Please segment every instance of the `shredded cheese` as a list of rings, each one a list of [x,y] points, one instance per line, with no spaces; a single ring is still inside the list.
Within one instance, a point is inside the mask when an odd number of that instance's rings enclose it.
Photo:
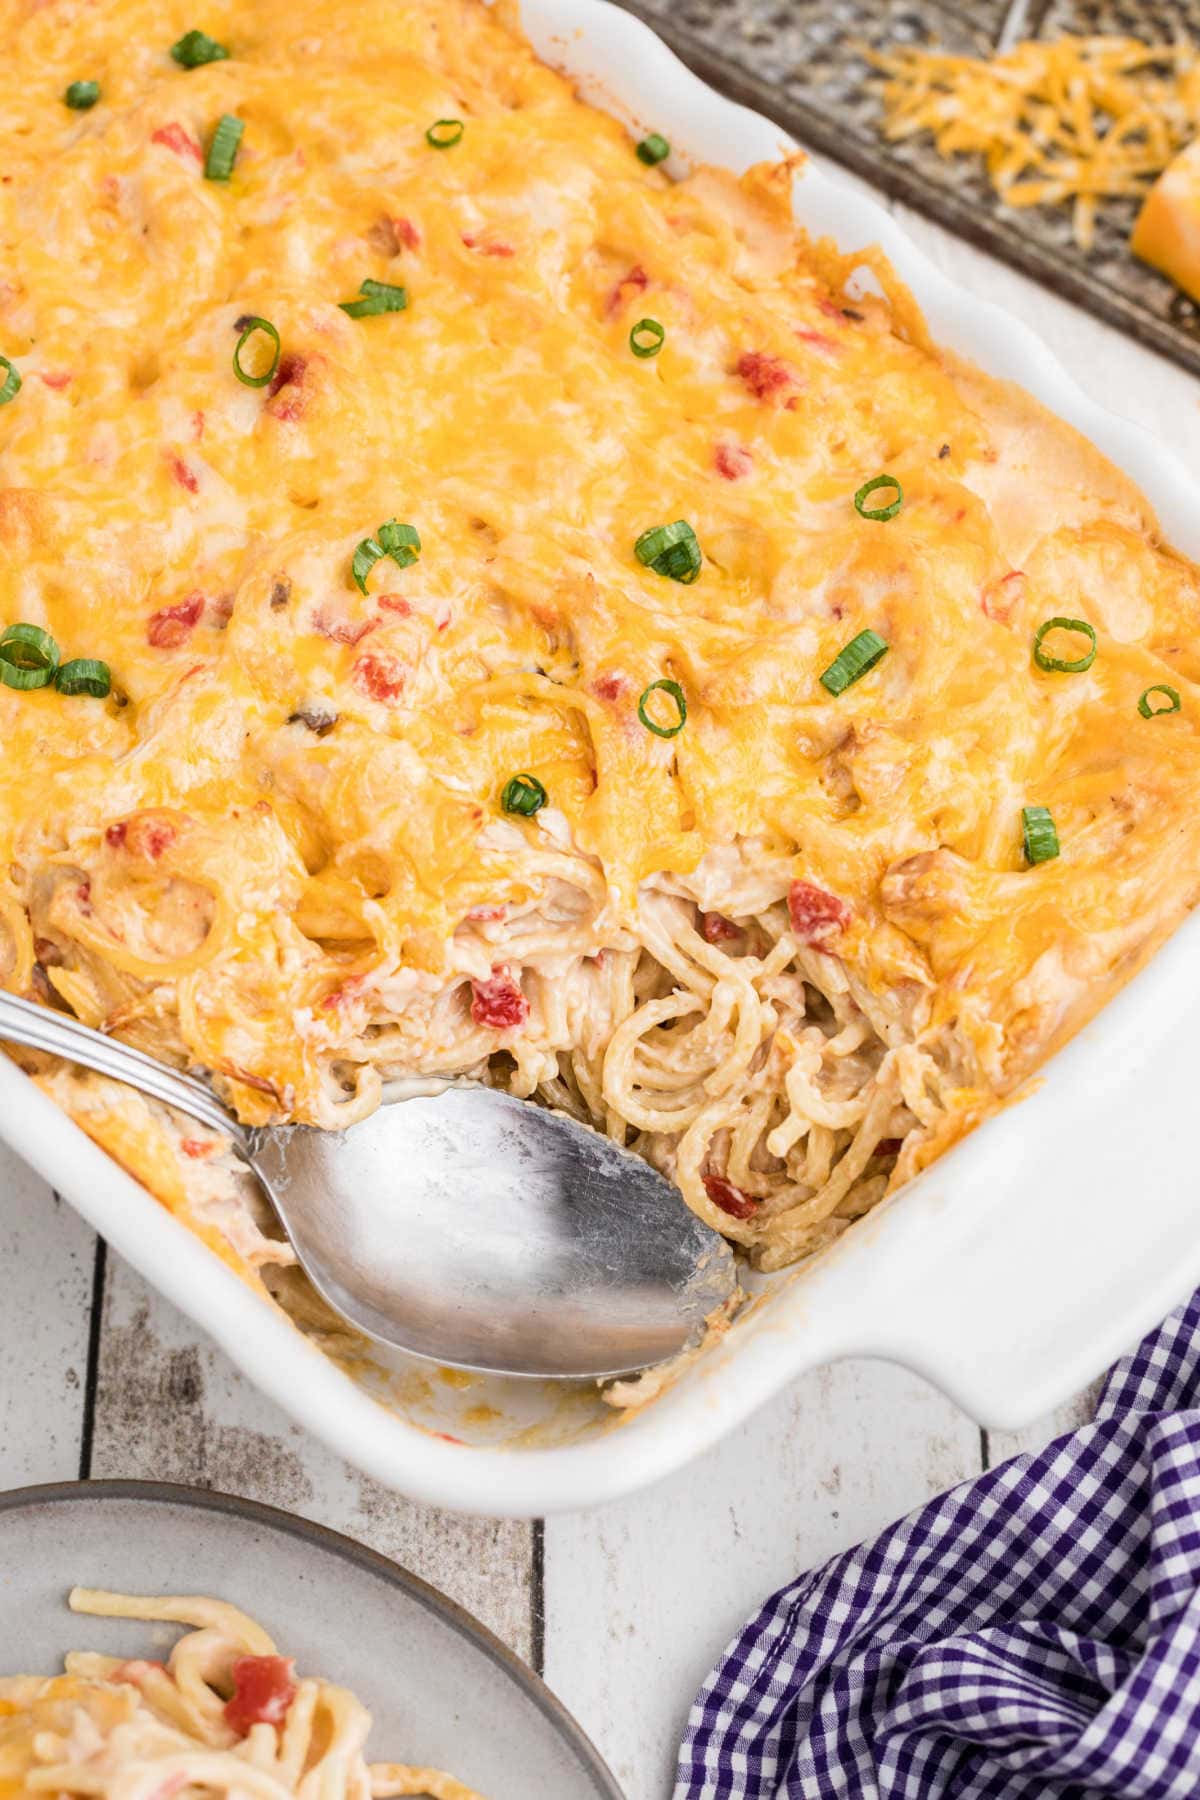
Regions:
[[[1106,199],[1141,195],[1185,144],[1200,131],[1200,61],[1191,42],[1147,45],[1129,37],[1065,37],[1053,42],[1025,41],[993,59],[980,59],[911,46],[870,57],[888,78],[882,85],[885,136],[894,143],[928,131],[943,158],[966,153],[983,155],[993,188],[1003,203],[1012,208],[1072,203],[1075,239],[1084,250],[1093,245],[1097,203]]]

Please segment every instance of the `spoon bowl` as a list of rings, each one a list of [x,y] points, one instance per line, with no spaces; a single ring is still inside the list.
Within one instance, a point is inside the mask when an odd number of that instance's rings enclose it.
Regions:
[[[444,1092],[387,1104],[343,1135],[296,1127],[253,1135],[251,1157],[310,1279],[330,1304],[371,1337],[407,1352],[462,1368],[528,1376],[577,1377],[632,1373],[676,1353],[702,1332],[704,1320],[733,1290],[733,1260],[727,1244],[685,1208],[678,1191],[647,1163],[570,1118],[490,1088],[455,1085]]]
[[[313,1287],[355,1330],[408,1354],[471,1371],[546,1378],[591,1378],[630,1374],[662,1361],[701,1339],[706,1319],[736,1291],[735,1263],[729,1245],[690,1211],[676,1188],[640,1157],[562,1113],[477,1084],[454,1083],[438,1094],[393,1101],[341,1134],[300,1126],[247,1130],[202,1082],[61,1013],[0,991],[0,1038],[60,1055],[132,1086],[225,1134],[256,1176]]]

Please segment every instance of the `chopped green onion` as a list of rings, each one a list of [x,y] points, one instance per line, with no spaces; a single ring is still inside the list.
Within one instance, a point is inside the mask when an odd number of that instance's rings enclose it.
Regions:
[[[440,119],[428,128],[425,134],[426,140],[432,148],[447,149],[458,144],[463,137],[465,130],[465,123],[458,119]]]
[[[67,107],[73,110],[88,110],[96,104],[100,98],[100,85],[94,80],[77,80],[69,84],[64,93],[64,101]]]
[[[866,482],[854,495],[854,506],[862,518],[876,522],[885,522],[897,515],[903,505],[903,492],[899,481],[890,475],[882,474]],[[877,507],[868,507],[865,503],[869,496],[881,489],[891,489],[895,491],[895,499],[888,504]]]
[[[365,595],[367,591],[367,579],[374,566],[386,553],[380,544],[373,538],[367,537],[357,545],[352,558],[352,577],[361,592]]]
[[[15,398],[22,385],[22,379],[16,366],[6,357],[0,355],[0,369],[7,371],[4,381],[0,388],[0,405],[7,404]]]
[[[877,664],[888,653],[889,645],[874,630],[866,629],[849,641],[819,677],[821,684],[834,696],[839,695]]]
[[[268,320],[260,316],[250,316],[245,319],[233,356],[233,369],[239,381],[251,388],[261,388],[271,381],[278,367],[281,353],[280,335],[276,327]],[[241,353],[248,339],[261,330],[273,343],[273,353],[269,366],[261,374],[253,375],[244,368],[241,361]]]
[[[670,154],[670,146],[668,141],[658,133],[650,133],[636,145],[636,153],[640,161],[647,166],[653,166],[665,160]]]
[[[67,696],[86,695],[99,698],[105,698],[111,691],[111,673],[107,664],[96,659],[78,658],[63,664],[57,671],[56,682],[57,690]]]
[[[678,520],[669,525],[652,528],[641,534],[635,542],[634,551],[639,561],[662,576],[687,584],[695,582],[702,565],[701,550],[693,528],[687,521]]]
[[[1088,621],[1058,616],[1045,620],[1038,628],[1034,637],[1033,658],[1038,667],[1046,671],[1075,673],[1085,671],[1094,662],[1097,651],[1097,633]],[[1084,634],[1090,641],[1090,648],[1083,656],[1072,660],[1066,660],[1050,656],[1042,648],[1043,640],[1051,631],[1059,629]]]
[[[1047,808],[1040,806],[1027,806],[1022,809],[1022,836],[1024,853],[1027,863],[1034,865],[1056,858],[1060,853],[1060,845],[1053,819]]]
[[[360,297],[352,301],[339,303],[340,308],[352,318],[375,316],[385,313],[403,311],[409,302],[405,287],[366,278],[360,285]]]
[[[520,773],[510,778],[503,791],[501,801],[504,812],[529,818],[547,804],[548,796],[545,788],[537,778],[527,773]]]
[[[170,54],[177,64],[186,69],[193,69],[213,62],[229,59],[230,51],[202,30],[194,29],[187,32],[171,47]]]
[[[665,739],[673,738],[681,732],[687,720],[687,707],[684,692],[678,683],[670,679],[659,679],[648,686],[641,695],[638,704],[638,716],[643,725],[654,734]],[[650,696],[659,691],[664,692],[674,701],[677,713],[677,721],[669,726],[659,725],[649,715],[646,709]]]
[[[1145,718],[1181,711],[1182,701],[1179,692],[1170,685],[1159,683],[1152,685],[1145,690],[1138,701],[1138,712]],[[1161,706],[1151,705],[1151,697],[1155,695],[1165,696],[1167,703]]]
[[[31,690],[47,686],[53,681],[60,659],[59,647],[53,637],[41,628],[31,624],[17,623],[6,628],[0,636],[0,681],[14,689]]]
[[[418,531],[412,525],[399,522],[393,519],[386,522],[377,529],[376,538],[383,553],[388,556],[401,568],[409,567],[417,561],[421,548],[421,542]]]
[[[231,175],[245,127],[242,120],[233,115],[223,114],[218,122],[209,145],[204,168],[205,179],[227,181]]]
[[[629,334],[630,349],[636,357],[643,359],[653,358],[659,353],[665,339],[665,327],[658,321],[651,318],[644,318],[634,325]]]

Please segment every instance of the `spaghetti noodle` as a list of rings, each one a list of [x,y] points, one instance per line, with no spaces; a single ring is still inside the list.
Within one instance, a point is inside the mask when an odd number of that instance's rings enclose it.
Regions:
[[[75,1587],[68,1598],[73,1611],[88,1615],[183,1624],[190,1628],[175,1644],[165,1662],[122,1659],[85,1651],[67,1655],[64,1675],[0,1677],[0,1782],[6,1795],[78,1796],[93,1800],[161,1800],[161,1796],[229,1796],[231,1800],[390,1800],[391,1796],[426,1796],[428,1800],[483,1800],[443,1772],[399,1764],[366,1762],[364,1753],[371,1717],[352,1693],[321,1678],[298,1675],[259,1624],[230,1604],[201,1596],[143,1597]]]

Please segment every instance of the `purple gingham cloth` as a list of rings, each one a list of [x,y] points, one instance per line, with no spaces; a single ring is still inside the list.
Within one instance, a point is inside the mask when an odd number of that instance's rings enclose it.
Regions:
[[[868,1544],[803,1577],[771,1598],[724,1654],[692,1708],[679,1762],[675,1800],[1064,1800],[1196,1800],[1200,1793],[1200,1294],[1110,1372],[1094,1423],[946,1493]]]

